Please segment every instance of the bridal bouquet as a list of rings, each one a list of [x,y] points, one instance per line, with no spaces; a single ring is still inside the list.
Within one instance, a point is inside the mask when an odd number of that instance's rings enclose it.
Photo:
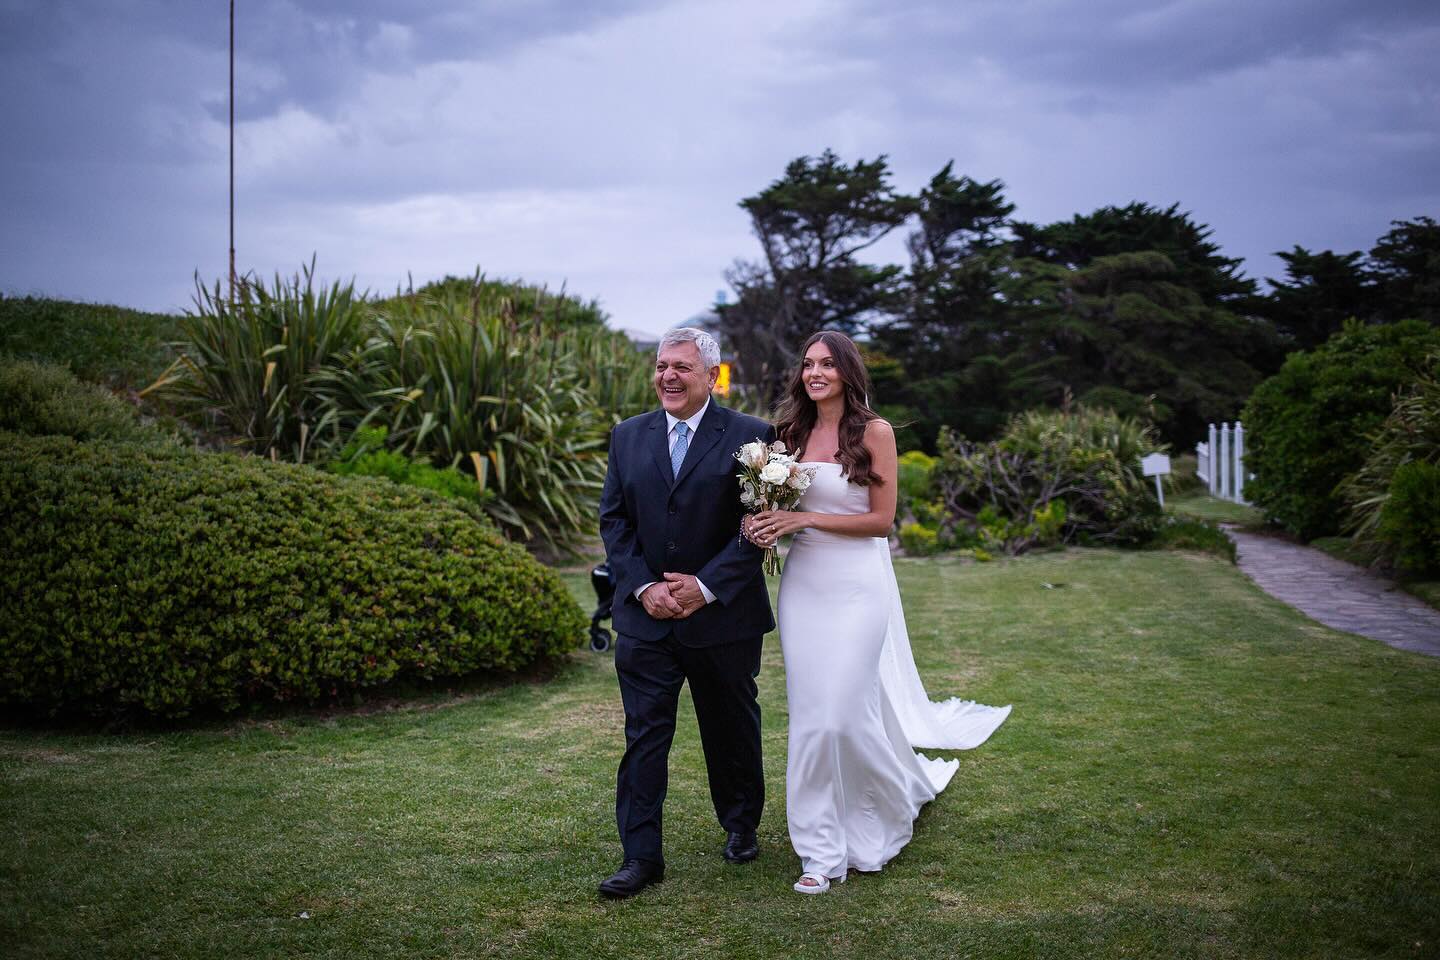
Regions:
[[[741,471],[738,477],[741,501],[749,514],[770,510],[793,510],[816,473],[815,467],[801,467],[794,457],[787,452],[785,444],[778,440],[768,445],[758,439],[743,445],[734,455],[741,465]],[[767,574],[779,574],[782,568],[774,546],[764,548],[764,569]]]

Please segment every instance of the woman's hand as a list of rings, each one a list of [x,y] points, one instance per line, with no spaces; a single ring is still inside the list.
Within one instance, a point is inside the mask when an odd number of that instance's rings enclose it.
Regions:
[[[752,515],[749,529],[751,541],[762,547],[773,547],[782,536],[802,530],[811,525],[810,514],[800,512],[771,510]]]

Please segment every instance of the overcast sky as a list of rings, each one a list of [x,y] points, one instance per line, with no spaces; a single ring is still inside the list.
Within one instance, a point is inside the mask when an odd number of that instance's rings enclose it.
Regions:
[[[913,192],[951,158],[958,174],[1004,181],[1019,218],[1044,223],[1135,199],[1189,210],[1255,278],[1279,274],[1276,249],[1368,249],[1393,219],[1440,214],[1440,4],[1431,0],[935,0],[425,0],[239,0],[237,7],[237,253],[241,270],[292,272],[316,253],[321,276],[349,278],[374,291],[473,270],[547,284],[600,300],[617,327],[656,332],[709,306],[732,260],[758,252],[738,200],[767,186],[792,158],[834,148],[846,162],[888,154],[897,188]],[[0,289],[171,311],[188,305],[195,271],[210,283],[226,274],[227,3],[222,0],[0,0]]]

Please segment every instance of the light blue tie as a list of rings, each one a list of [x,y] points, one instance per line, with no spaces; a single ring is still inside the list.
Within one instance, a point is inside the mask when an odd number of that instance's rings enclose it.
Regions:
[[[683,420],[676,424],[677,439],[671,452],[672,476],[677,478],[688,449],[688,426]]]

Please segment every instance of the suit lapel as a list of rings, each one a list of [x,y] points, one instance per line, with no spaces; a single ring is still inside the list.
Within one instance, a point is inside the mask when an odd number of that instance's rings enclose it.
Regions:
[[[647,441],[653,460],[667,488],[673,489],[675,483],[669,456],[667,420],[664,410],[656,411],[651,421]]]
[[[710,405],[695,432],[679,474],[673,484],[677,486],[685,480],[699,463],[725,434],[729,421],[726,410],[719,406],[712,398]]]

